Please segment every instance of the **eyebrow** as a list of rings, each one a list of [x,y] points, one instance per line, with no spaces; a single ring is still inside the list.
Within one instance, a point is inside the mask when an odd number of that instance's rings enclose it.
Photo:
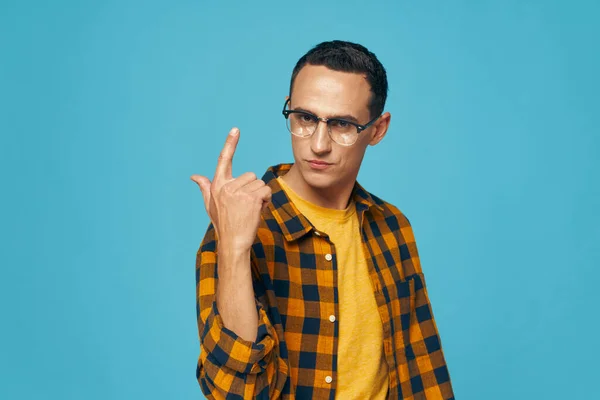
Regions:
[[[349,114],[346,114],[342,115],[334,115],[326,118],[331,119],[340,119],[350,121],[360,125],[357,118]],[[300,111],[311,114],[316,116],[317,115],[313,112],[309,110],[305,109],[301,107],[297,107],[292,110],[296,111]]]

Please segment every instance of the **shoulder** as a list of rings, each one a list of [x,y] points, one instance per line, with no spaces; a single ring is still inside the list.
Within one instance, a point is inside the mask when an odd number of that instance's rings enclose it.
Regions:
[[[377,196],[372,193],[369,193],[371,197],[376,204],[381,207],[382,210],[380,211],[385,219],[389,222],[394,221],[398,225],[397,229],[410,228],[411,225],[409,220],[405,213],[397,206]]]

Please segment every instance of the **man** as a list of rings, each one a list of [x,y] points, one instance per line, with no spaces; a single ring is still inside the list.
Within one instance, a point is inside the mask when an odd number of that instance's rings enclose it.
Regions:
[[[294,163],[271,166],[260,180],[251,172],[233,179],[230,164],[241,133],[233,128],[220,155],[213,181],[197,174],[190,177],[199,185],[211,222],[198,251],[196,263],[197,317],[201,346],[196,375],[202,391],[209,399],[409,399],[454,399],[453,392],[409,220],[393,205],[366,191],[356,180],[366,148],[381,142],[389,127],[391,114],[383,111],[387,93],[387,73],[374,54],[358,44],[336,41],[318,44],[297,62],[283,110],[292,141]]]

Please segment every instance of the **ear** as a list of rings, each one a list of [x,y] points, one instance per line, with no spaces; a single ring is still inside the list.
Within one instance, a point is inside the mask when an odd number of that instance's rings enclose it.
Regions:
[[[387,132],[391,119],[391,115],[389,112],[385,112],[374,125],[374,133],[369,144],[369,145],[373,146],[379,143],[383,138]]]

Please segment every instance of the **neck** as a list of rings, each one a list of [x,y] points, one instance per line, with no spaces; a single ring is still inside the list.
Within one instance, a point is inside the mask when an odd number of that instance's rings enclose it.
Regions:
[[[342,183],[326,187],[315,187],[311,186],[307,183],[299,172],[294,164],[286,174],[281,177],[290,188],[297,194],[304,199],[312,203],[322,207],[340,210],[346,209],[350,201],[350,197],[355,183],[347,184]]]

